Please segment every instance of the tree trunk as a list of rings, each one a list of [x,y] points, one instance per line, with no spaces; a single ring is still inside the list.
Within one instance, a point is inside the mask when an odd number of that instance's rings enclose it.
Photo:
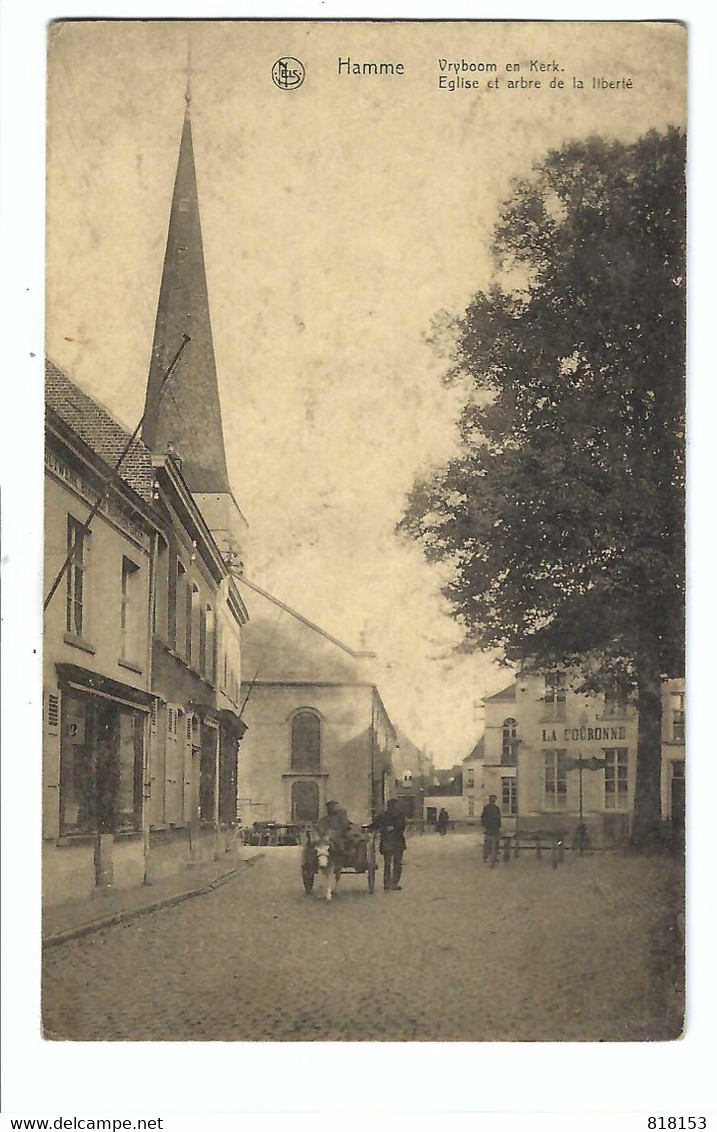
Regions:
[[[639,718],[638,726],[637,759],[633,825],[631,839],[634,846],[647,848],[653,847],[659,842],[661,834],[661,676],[658,651],[656,649],[638,658],[637,675]]]

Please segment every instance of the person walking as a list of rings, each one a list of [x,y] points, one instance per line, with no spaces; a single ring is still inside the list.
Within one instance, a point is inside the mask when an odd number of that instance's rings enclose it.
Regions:
[[[437,821],[437,830],[441,836],[445,836],[449,819],[449,814],[445,808],[441,808]]]
[[[406,820],[400,811],[397,799],[388,799],[385,812],[379,814],[369,826],[369,828],[380,832],[379,850],[384,859],[383,887],[385,891],[398,891],[402,888],[399,883],[402,873],[403,854],[406,846],[405,837]]]
[[[501,814],[497,804],[497,796],[490,794],[488,803],[483,808],[480,821],[484,831],[483,860],[488,861],[491,857],[493,861],[497,858],[501,824]]]

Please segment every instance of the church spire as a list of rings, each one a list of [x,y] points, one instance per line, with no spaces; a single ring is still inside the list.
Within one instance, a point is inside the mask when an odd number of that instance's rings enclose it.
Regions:
[[[154,453],[165,453],[170,445],[181,458],[184,477],[192,493],[231,493],[227,471],[208,297],[194,160],[190,108],[190,65],[188,61],[185,113],[171,209],[148,381],[142,439]],[[161,380],[184,334],[191,338],[177,365],[170,387],[160,396]]]

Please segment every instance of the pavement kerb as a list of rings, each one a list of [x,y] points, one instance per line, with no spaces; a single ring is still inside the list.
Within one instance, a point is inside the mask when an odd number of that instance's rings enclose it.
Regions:
[[[265,854],[259,853],[243,860],[231,869],[203,885],[135,908],[119,911],[60,931],[46,937],[42,941],[43,948],[49,948],[77,938],[128,922],[161,909],[178,905],[186,900],[206,894],[226,883],[238,873],[243,865],[250,864],[261,858]]]

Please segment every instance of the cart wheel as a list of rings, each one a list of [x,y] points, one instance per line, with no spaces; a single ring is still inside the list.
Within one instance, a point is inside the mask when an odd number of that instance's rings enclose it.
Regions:
[[[369,894],[374,894],[375,885],[376,867],[369,865],[367,872],[368,890]]]
[[[313,888],[315,873],[309,866],[302,865],[302,877],[304,890],[306,894],[311,894]]]

